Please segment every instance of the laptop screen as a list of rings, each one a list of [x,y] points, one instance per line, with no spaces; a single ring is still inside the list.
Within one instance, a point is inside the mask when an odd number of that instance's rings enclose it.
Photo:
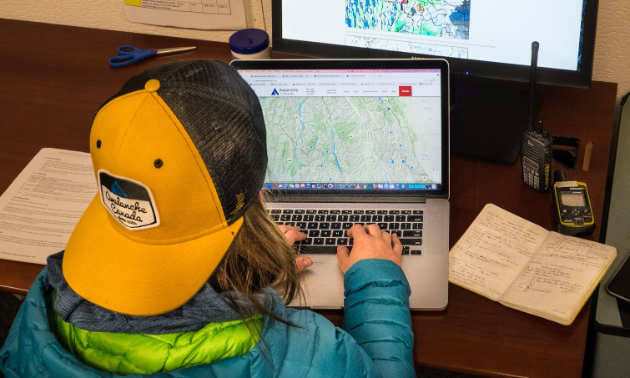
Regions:
[[[339,191],[410,191],[443,192],[447,179],[448,148],[443,107],[445,74],[442,69],[413,67],[399,68],[372,66],[327,67],[325,63],[321,67],[238,69],[241,75],[259,97],[267,129],[268,168],[265,180],[266,188],[293,191],[334,190]]]

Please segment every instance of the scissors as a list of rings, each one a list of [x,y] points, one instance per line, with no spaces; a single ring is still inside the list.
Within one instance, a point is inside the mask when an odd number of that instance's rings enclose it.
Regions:
[[[179,53],[195,50],[197,47],[183,47],[159,49],[154,49],[154,48],[145,50],[139,49],[134,46],[128,45],[123,45],[118,47],[118,56],[112,57],[109,61],[109,65],[112,67],[123,67],[156,55],[161,55]]]

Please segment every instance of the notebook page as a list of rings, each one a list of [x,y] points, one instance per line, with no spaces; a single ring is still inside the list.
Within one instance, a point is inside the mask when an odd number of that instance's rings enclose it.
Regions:
[[[570,324],[586,301],[601,278],[617,255],[616,248],[591,241],[562,235],[552,231],[545,241],[503,297],[500,302],[506,305],[565,324]],[[542,316],[547,313],[551,316]]]
[[[538,247],[542,244],[548,232],[541,227],[517,216],[492,204],[487,204],[461,238],[450,251],[449,262],[449,282],[458,285],[496,301],[500,298],[525,266]]]

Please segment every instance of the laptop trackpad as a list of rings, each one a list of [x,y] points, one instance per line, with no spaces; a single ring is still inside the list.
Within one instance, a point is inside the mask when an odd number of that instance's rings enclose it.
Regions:
[[[302,286],[306,299],[306,304],[293,302],[292,305],[303,306],[322,309],[339,309],[343,307],[344,300],[343,289],[344,291],[343,274],[338,264],[336,255],[309,255],[312,259],[314,264],[302,273]]]

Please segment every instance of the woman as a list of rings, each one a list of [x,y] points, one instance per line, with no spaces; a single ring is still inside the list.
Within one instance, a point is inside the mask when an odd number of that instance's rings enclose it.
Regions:
[[[340,246],[337,255],[345,286],[344,331],[318,314],[284,306],[300,297],[299,270],[313,263],[307,258],[296,258],[291,244],[306,237],[296,227],[276,226],[266,213],[259,191],[263,185],[267,160],[265,128],[257,96],[233,69],[217,61],[181,61],[154,67],[129,80],[95,115],[89,142],[99,191],[74,230],[65,251],[49,256],[48,265],[33,285],[0,352],[0,368],[7,377],[94,377],[135,374],[181,377],[359,377],[414,376],[411,323],[408,307],[409,285],[400,267],[402,247],[396,236],[381,231],[376,225],[354,226],[347,233],[354,241],[352,252]]]

